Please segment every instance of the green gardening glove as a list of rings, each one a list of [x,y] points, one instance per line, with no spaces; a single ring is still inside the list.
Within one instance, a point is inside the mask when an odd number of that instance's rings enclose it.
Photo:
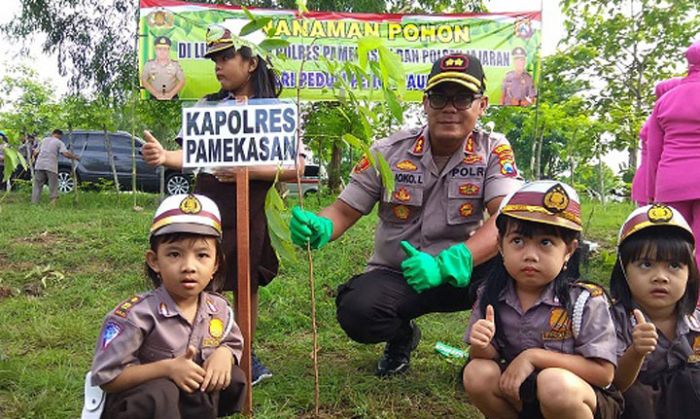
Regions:
[[[459,243],[448,248],[440,252],[436,258],[442,280],[455,287],[463,288],[469,285],[473,268],[473,262],[471,253],[468,247],[463,243]]]
[[[441,285],[443,281],[436,258],[424,252],[417,250],[407,241],[402,241],[400,245],[408,257],[401,262],[401,267],[408,284],[419,294],[426,290]]]
[[[333,224],[331,220],[325,217],[318,216],[311,212],[303,210],[299,206],[295,206],[292,210],[292,216],[289,227],[290,227],[292,242],[298,246],[305,248],[308,242],[312,249],[318,249],[325,245],[330,240],[333,229]]]
[[[464,243],[460,243],[442,251],[435,257],[417,250],[406,241],[402,241],[401,246],[408,256],[401,264],[402,270],[407,282],[416,292],[420,293],[428,289],[439,286],[446,282],[455,287],[467,287],[470,281],[473,265],[471,253]]]

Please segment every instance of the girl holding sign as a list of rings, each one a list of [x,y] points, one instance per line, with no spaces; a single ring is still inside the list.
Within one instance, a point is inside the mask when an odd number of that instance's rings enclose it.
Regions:
[[[613,316],[616,326],[620,356],[614,382],[623,393],[625,400],[624,418],[687,418],[696,416],[700,403],[700,310],[695,307],[698,298],[699,276],[694,257],[695,242],[690,226],[677,210],[668,205],[646,205],[631,213],[621,228],[618,240],[618,258],[611,276],[611,292],[617,301],[613,308]]]
[[[207,33],[207,48],[205,56],[215,62],[215,75],[221,86],[220,91],[202,98],[202,102],[245,101],[250,98],[277,98],[281,92],[281,85],[277,75],[264,58],[254,52],[255,48],[250,41],[234,35],[231,30],[218,25],[211,25]],[[251,313],[252,331],[255,331],[258,307],[258,286],[268,284],[278,273],[278,260],[270,242],[264,208],[266,194],[278,173],[277,166],[255,166],[249,169],[250,256],[251,300]],[[237,254],[236,243],[235,168],[221,168],[210,173],[200,173],[196,183],[196,192],[214,200],[221,210],[223,233],[223,244],[226,266],[224,290],[236,291]],[[146,163],[155,166],[162,165],[181,170],[183,162],[183,150],[166,150],[147,130],[145,136],[146,143],[141,150]],[[272,376],[271,372],[252,354],[252,380],[254,384],[265,378]],[[280,182],[295,179],[298,173],[303,173],[304,155],[300,152],[296,169],[281,170],[278,177]]]

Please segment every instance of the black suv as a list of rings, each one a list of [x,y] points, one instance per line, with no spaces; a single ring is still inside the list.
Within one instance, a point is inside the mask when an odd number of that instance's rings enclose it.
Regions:
[[[101,131],[82,131],[64,132],[63,139],[69,150],[79,156],[81,160],[76,162],[76,173],[79,182],[90,182],[113,181],[113,176],[107,152],[107,135],[110,141],[115,166],[121,189],[131,189],[132,181],[132,158],[131,137],[129,133],[120,131],[113,133]],[[136,183],[137,189],[150,192],[158,192],[160,185],[160,169],[147,165],[142,158],[141,151],[144,141],[136,136],[135,141],[136,175]],[[179,194],[191,192],[192,176],[165,168],[165,192],[169,194]],[[59,191],[63,193],[71,192],[75,187],[71,172],[71,161],[60,154],[58,162]]]

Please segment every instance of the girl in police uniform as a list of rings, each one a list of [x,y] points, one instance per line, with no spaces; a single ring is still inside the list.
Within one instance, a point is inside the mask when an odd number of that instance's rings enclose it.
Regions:
[[[123,301],[106,316],[98,341],[91,371],[92,385],[99,386],[108,393],[101,418],[178,418],[183,417],[212,418],[231,414],[241,409],[245,391],[245,377],[238,365],[241,355],[243,340],[232,311],[223,297],[209,292],[222,277],[221,226],[219,210],[211,199],[196,195],[175,195],[165,199],[156,212],[151,228],[149,249],[146,253],[146,270],[156,290]]]
[[[248,37],[244,38],[238,37],[229,29],[219,25],[210,25],[207,34],[207,49],[204,56],[215,62],[215,75],[221,86],[220,90],[203,98],[201,102],[245,101],[250,98],[260,99],[280,97],[282,87],[277,74],[265,59],[257,54],[253,44],[257,39]],[[253,335],[256,328],[258,307],[258,285],[266,286],[278,273],[278,260],[269,238],[265,213],[265,198],[277,175],[280,182],[295,179],[298,173],[303,173],[304,163],[301,144],[297,168],[280,170],[279,174],[277,166],[257,166],[249,169],[249,214],[250,238],[251,317]],[[222,168],[210,173],[200,173],[197,178],[196,192],[210,197],[218,204],[223,216],[223,249],[227,264],[223,289],[236,291],[236,275],[237,271],[236,212],[235,198],[236,197],[235,168]],[[144,136],[147,142],[142,149],[144,160],[151,165],[163,165],[178,170],[182,169],[182,150],[167,151],[147,130]],[[272,375],[271,371],[262,364],[253,353],[252,358],[252,384]]]
[[[617,361],[615,333],[605,293],[598,285],[577,282],[569,273],[568,264],[577,247],[581,229],[580,206],[576,192],[570,186],[554,181],[538,181],[526,185],[503,200],[497,220],[499,249],[502,258],[495,266],[491,276],[480,290],[472,312],[465,339],[471,346],[470,359],[463,372],[464,387],[471,401],[487,417],[510,418],[617,418],[622,410],[620,393],[609,388]]]
[[[612,311],[617,330],[619,359],[614,381],[625,397],[625,418],[684,418],[697,417],[700,406],[700,311],[696,307],[699,277],[694,257],[694,238],[690,227],[678,211],[666,205],[647,205],[632,212],[621,228],[618,241],[618,259],[611,276],[611,292],[616,301]]]

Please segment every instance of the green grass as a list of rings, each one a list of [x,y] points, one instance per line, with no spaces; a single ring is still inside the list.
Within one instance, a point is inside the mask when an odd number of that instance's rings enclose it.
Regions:
[[[28,205],[29,194],[15,191],[0,203],[0,287],[13,293],[0,301],[0,418],[77,418],[82,405],[83,376],[89,369],[102,318],[115,305],[132,294],[150,289],[141,273],[149,223],[156,206],[156,195],[120,195],[92,192],[81,193],[79,204],[64,196],[55,208]],[[432,351],[436,340],[463,347],[461,339],[469,313],[433,314],[418,319],[424,338],[414,354],[411,371],[404,377],[381,381],[371,375],[384,346],[355,344],[345,336],[335,320],[335,287],[362,270],[372,250],[375,215],[366,217],[338,241],[314,253],[314,264],[320,349],[320,385],[323,417],[391,418],[453,417],[476,418],[481,416],[465,399],[458,376],[461,364],[449,362]],[[300,253],[299,266],[283,266],[280,276],[260,292],[260,318],[255,347],[260,358],[273,370],[275,376],[254,389],[255,416],[266,418],[309,417],[313,415],[313,379],[308,272],[305,256]],[[600,242],[604,252],[594,257],[584,269],[588,279],[607,282],[614,255],[614,240],[620,224],[632,208],[629,204],[596,205],[584,202],[584,219],[589,220],[586,238]],[[320,208],[315,198],[305,201],[309,210]],[[320,205],[327,205],[333,198],[325,197]],[[132,210],[135,201],[144,211]]]

